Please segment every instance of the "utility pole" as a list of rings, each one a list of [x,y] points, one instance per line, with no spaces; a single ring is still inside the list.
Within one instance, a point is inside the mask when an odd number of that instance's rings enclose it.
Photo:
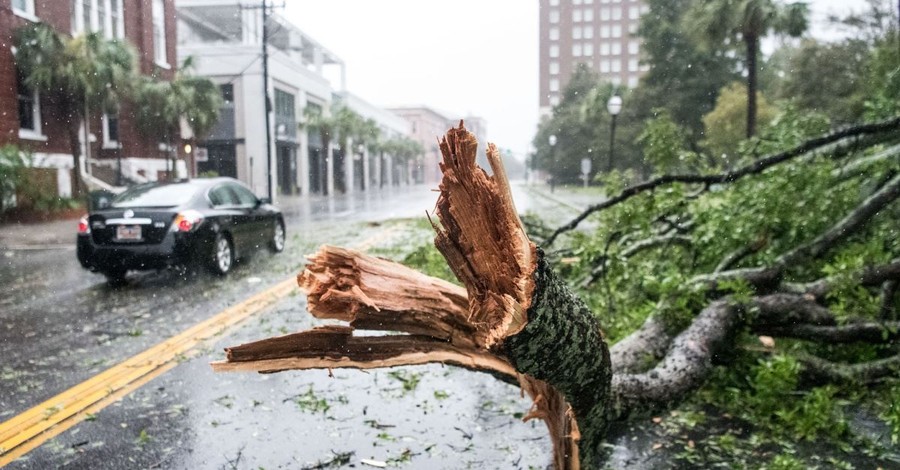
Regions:
[[[262,0],[262,58],[263,80],[263,95],[265,99],[265,124],[266,146],[266,162],[267,192],[270,203],[274,201],[273,197],[272,176],[272,146],[270,125],[271,103],[269,94],[268,61],[268,28],[267,23],[269,11],[268,9],[267,0]]]

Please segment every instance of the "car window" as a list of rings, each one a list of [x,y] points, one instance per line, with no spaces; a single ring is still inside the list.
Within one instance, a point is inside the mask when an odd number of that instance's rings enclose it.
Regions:
[[[258,200],[254,194],[247,189],[242,186],[235,184],[231,184],[227,186],[235,193],[241,206],[257,206]]]
[[[184,204],[190,200],[197,192],[197,186],[188,184],[166,184],[164,185],[143,185],[132,188],[124,192],[115,198],[112,202],[111,207],[117,208],[134,207],[172,207]]]
[[[220,185],[215,187],[209,191],[208,196],[213,205],[217,207],[224,206],[234,206],[239,204],[237,198],[231,190],[225,185]]]

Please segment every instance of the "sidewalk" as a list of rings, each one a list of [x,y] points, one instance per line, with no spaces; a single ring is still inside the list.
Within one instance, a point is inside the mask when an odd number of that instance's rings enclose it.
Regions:
[[[9,223],[0,224],[0,249],[6,250],[55,249],[74,249],[78,220],[64,220],[31,224]]]

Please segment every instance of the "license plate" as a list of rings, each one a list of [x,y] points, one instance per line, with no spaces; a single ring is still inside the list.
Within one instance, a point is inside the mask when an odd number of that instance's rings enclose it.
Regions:
[[[141,240],[142,236],[142,229],[140,225],[129,226],[125,225],[119,225],[116,230],[116,239],[122,241],[130,241]]]

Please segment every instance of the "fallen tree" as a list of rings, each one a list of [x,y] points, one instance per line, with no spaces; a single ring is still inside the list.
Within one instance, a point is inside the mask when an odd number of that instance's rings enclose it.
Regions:
[[[891,231],[890,215],[900,194],[900,167],[893,161],[864,176],[876,181],[866,195],[841,199],[849,208],[844,214],[824,214],[813,226],[818,232],[788,235],[751,233],[752,240],[735,240],[699,262],[694,255],[690,269],[665,290],[638,285],[643,303],[652,298],[656,311],[643,317],[641,325],[609,347],[598,318],[609,318],[624,307],[612,305],[613,289],[592,299],[606,311],[595,314],[553,269],[546,255],[529,238],[517,214],[497,149],[489,144],[487,153],[493,177],[475,165],[477,141],[462,125],[450,130],[441,142],[443,178],[436,207],[435,244],[464,288],[388,261],[337,247],[322,247],[297,280],[308,295],[308,310],[316,317],[344,321],[346,326],[330,326],[228,348],[226,361],[212,364],[216,370],[277,371],[322,368],[372,368],[440,362],[489,373],[503,380],[520,384],[535,402],[526,419],[541,418],[548,424],[557,468],[595,468],[603,463],[603,445],[610,424],[639,413],[668,408],[702,385],[718,362],[725,361],[740,335],[749,333],[831,344],[867,342],[883,346],[876,359],[850,364],[806,353],[799,360],[803,376],[811,382],[870,382],[896,375],[900,366],[895,297],[900,268],[897,242],[886,242],[879,256],[888,260],[818,278],[815,265],[833,251],[871,236],[871,231]],[[616,227],[616,240],[630,240],[615,254],[610,254],[611,224],[605,224],[603,255],[584,255],[587,264],[601,257],[604,283],[643,256],[659,256],[658,249],[689,248],[703,240],[704,214],[679,212],[674,219],[694,218],[690,225],[669,235],[649,222],[661,220],[654,211],[671,212],[672,206],[654,207],[651,203],[643,223]],[[834,311],[826,299],[848,286],[881,292],[876,317]],[[356,329],[401,333],[381,336],[356,336]],[[792,159],[780,156],[742,178]],[[840,139],[828,137],[819,142],[832,143]],[[667,254],[676,264],[680,257]]]

